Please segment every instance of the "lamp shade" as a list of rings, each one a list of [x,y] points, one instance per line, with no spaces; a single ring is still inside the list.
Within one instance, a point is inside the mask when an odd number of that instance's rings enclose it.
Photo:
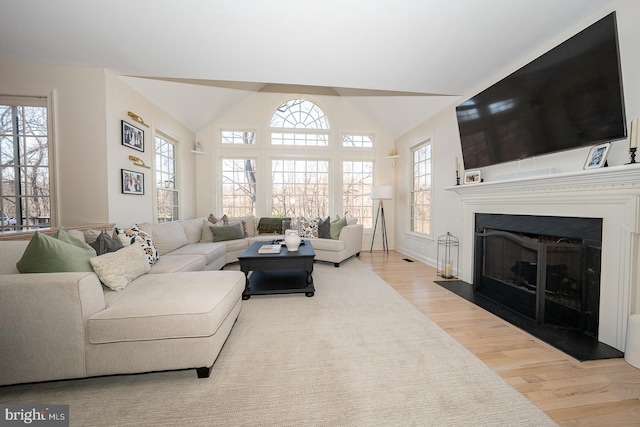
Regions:
[[[387,200],[392,199],[393,190],[392,186],[372,186],[371,197],[371,199],[376,200],[381,200],[379,199]]]

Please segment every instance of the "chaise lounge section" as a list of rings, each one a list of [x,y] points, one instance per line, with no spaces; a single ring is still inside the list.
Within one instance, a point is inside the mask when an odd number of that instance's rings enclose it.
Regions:
[[[170,264],[193,270],[205,265],[204,255],[176,255],[176,261],[168,256],[162,272],[156,271],[136,277],[122,290],[116,291],[103,286],[96,272],[18,273],[16,266],[28,245],[29,241],[0,241],[0,347],[0,385],[108,375],[195,368],[199,377],[207,377],[240,312],[245,281],[244,275],[236,271],[167,271]]]

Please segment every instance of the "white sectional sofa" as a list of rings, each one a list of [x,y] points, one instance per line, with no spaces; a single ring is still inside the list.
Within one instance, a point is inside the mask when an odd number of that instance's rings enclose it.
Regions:
[[[179,222],[156,224],[139,224],[139,228],[151,236],[160,258],[143,274],[130,281],[123,290],[115,291],[103,285],[95,271],[19,274],[16,265],[30,242],[26,240],[0,240],[0,385],[34,382],[104,375],[196,368],[199,377],[207,377],[240,312],[245,281],[244,274],[238,271],[219,271],[228,263],[236,262],[238,254],[256,240],[273,240],[282,236],[255,234],[255,225],[250,223],[248,237],[221,242],[213,242],[209,224],[203,217]],[[360,252],[362,241],[362,225],[348,225],[341,230],[340,239],[310,239],[319,260],[331,262],[338,266],[341,261]],[[75,231],[74,235],[82,240],[89,234]]]

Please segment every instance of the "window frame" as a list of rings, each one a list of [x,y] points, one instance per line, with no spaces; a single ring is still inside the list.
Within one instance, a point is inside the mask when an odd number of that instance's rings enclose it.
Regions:
[[[0,95],[0,104],[5,106],[22,107],[36,107],[45,109],[46,117],[46,134],[36,136],[46,138],[46,148],[47,152],[45,165],[39,164],[39,168],[47,167],[48,194],[40,197],[48,197],[48,222],[31,224],[28,218],[28,204],[23,210],[28,219],[23,225],[16,221],[16,226],[6,230],[0,226],[0,233],[13,232],[17,230],[29,230],[56,227],[58,223],[59,210],[57,192],[56,179],[57,169],[55,155],[55,112],[54,108],[55,102],[55,91],[45,92],[37,90],[28,90],[18,94],[4,93]],[[21,189],[19,194],[11,194],[6,197],[0,188],[0,197],[3,199],[8,197],[32,198],[35,196],[27,194],[23,195]],[[33,167],[33,165],[25,164],[20,158],[19,168]],[[4,210],[4,203],[0,199],[0,210]],[[30,138],[27,134],[24,138]]]
[[[411,161],[411,166],[408,172],[410,185],[408,201],[409,207],[408,212],[409,228],[409,232],[417,236],[425,238],[433,238],[433,210],[431,204],[433,197],[433,141],[431,137],[425,137],[409,147],[409,153]],[[429,184],[428,189],[420,190],[420,192],[428,192],[428,196],[429,214],[428,218],[422,220],[428,222],[429,232],[425,233],[420,231],[416,231],[414,220],[416,219],[414,214],[415,205],[414,201],[416,192],[415,188],[416,178],[416,170],[415,153],[419,150],[429,146],[428,168],[429,172],[423,175],[429,178]]]
[[[366,163],[370,164],[370,176],[366,179],[369,181],[368,188],[364,185],[360,195],[356,197],[364,198],[366,201],[368,198],[368,204],[363,203],[358,205],[353,205],[353,207],[364,209],[368,209],[370,216],[357,216],[359,223],[363,224],[365,230],[373,230],[373,226],[375,217],[375,211],[374,202],[371,198],[371,190],[374,184],[375,178],[375,163],[373,160],[365,159],[346,159],[344,158],[340,160],[341,174],[342,206],[342,211],[345,215],[348,207],[345,203],[345,187],[346,183],[344,178],[346,174],[345,169],[345,163],[359,163],[363,165]],[[370,226],[367,226],[367,219],[371,222]],[[355,174],[354,172],[350,172],[351,176]]]
[[[331,136],[332,128],[328,117],[324,110],[318,103],[307,98],[292,98],[282,103],[272,112],[269,123],[269,145],[275,147],[291,148],[289,147],[328,149],[331,145]],[[284,111],[291,110],[286,116],[279,113],[280,109],[287,104],[296,102],[301,101],[296,105],[301,105],[306,103],[312,106],[308,111],[315,111],[321,113],[319,117],[311,121],[312,124],[317,124],[320,126],[307,126],[305,118],[311,115],[309,114],[304,115],[299,111],[294,111],[289,107]],[[274,126],[274,122],[277,116],[283,124]],[[282,135],[278,140],[274,138],[275,135]],[[286,143],[287,140],[293,140],[295,143]],[[293,120],[286,120],[290,117],[297,117]],[[318,138],[308,139],[310,135]],[[286,123],[294,125],[292,126],[285,126]],[[307,141],[315,141],[315,143],[307,143]],[[327,143],[319,143],[324,140]],[[298,141],[304,141],[299,145]],[[273,141],[280,141],[278,144]],[[293,138],[287,138],[288,135]]]
[[[181,197],[179,173],[179,152],[180,142],[175,138],[163,131],[156,130],[154,137],[154,194],[154,199],[155,205],[154,214],[156,223],[173,222],[181,220]],[[171,203],[171,221],[161,221],[160,202],[159,192],[172,192]],[[173,156],[172,158],[158,152],[158,139],[161,139],[173,147]],[[158,173],[163,174],[167,174],[173,177],[173,188],[165,188],[158,185]],[[159,158],[167,158],[173,161],[173,172],[159,169],[160,165]]]
[[[270,205],[270,216],[276,216],[280,215],[285,216],[324,217],[328,216],[331,210],[332,194],[331,190],[334,183],[331,178],[332,172],[332,163],[330,159],[316,157],[306,158],[273,157],[269,159],[270,165],[269,173],[271,177],[269,181],[271,198]],[[283,162],[282,174],[293,174],[298,176],[302,174],[314,174],[314,172],[310,172],[305,168],[305,172],[297,169],[290,171],[285,170],[284,165],[287,162],[307,163],[314,162],[318,165],[323,161],[326,165],[326,172],[315,172],[325,174],[327,179],[326,186],[326,198],[325,202],[326,208],[326,213],[319,213],[320,204],[315,205],[316,212],[304,212],[305,207],[301,208],[298,200],[309,200],[308,194],[297,191],[297,187],[298,183],[294,179],[293,183],[286,182],[284,176],[282,186],[293,186],[293,194],[284,193],[283,196],[288,196],[289,200],[284,200],[282,206],[282,212],[276,212],[276,208],[281,206],[273,202],[278,194],[274,189],[276,185],[275,178],[275,174],[281,171],[274,171],[274,162]],[[292,197],[295,201],[292,207],[291,201]],[[307,183],[303,183],[302,185],[307,185]]]
[[[220,205],[224,213],[233,216],[243,216],[252,215],[257,216],[258,195],[258,191],[260,183],[258,164],[259,164],[258,159],[254,156],[227,156],[221,155],[219,164],[220,170]],[[225,177],[224,175],[225,171],[224,167],[225,161],[252,161],[254,166],[253,172],[255,181],[254,184],[254,188],[253,213],[245,213],[239,214],[236,212],[228,212],[227,208],[225,205]],[[238,209],[238,207],[234,205],[231,209]],[[241,173],[242,171],[234,171],[234,173]],[[241,184],[248,185],[246,181]]]

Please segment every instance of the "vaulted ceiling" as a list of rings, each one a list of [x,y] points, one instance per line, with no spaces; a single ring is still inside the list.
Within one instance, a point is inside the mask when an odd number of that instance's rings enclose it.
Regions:
[[[342,97],[376,122],[394,138],[401,135],[460,97],[469,95],[542,48],[549,48],[573,34],[575,28],[590,24],[593,14],[610,11],[612,0],[280,0],[115,0],[90,2],[79,0],[0,0],[0,61],[106,68],[121,76],[131,85],[195,132],[254,93],[260,91],[323,94]]]

